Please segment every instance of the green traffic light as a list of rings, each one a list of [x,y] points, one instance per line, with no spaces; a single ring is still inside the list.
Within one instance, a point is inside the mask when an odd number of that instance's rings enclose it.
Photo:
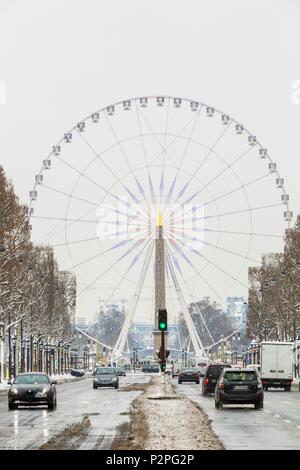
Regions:
[[[160,328],[160,329],[164,330],[166,327],[166,326],[165,322],[160,322],[160,326],[159,324]]]

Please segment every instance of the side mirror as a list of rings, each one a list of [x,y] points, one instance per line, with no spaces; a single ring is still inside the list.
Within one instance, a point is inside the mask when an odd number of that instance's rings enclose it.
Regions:
[[[57,384],[57,380],[52,380],[52,385],[56,385]]]

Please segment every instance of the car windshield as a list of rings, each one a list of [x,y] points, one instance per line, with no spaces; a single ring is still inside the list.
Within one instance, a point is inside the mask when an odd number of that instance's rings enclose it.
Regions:
[[[215,377],[213,378],[219,377],[221,373],[224,368],[229,367],[226,365],[221,365],[221,364],[219,365],[209,366],[207,370],[207,376],[210,377]]]
[[[253,371],[240,371],[242,372],[236,371],[225,372],[224,379],[225,379],[229,381],[253,381],[257,379],[256,373]]]
[[[116,374],[116,370],[115,368],[107,367],[103,367],[101,368],[97,368],[96,371],[96,375],[109,374],[111,375]]]
[[[191,367],[189,368],[183,368],[182,370],[185,372],[189,371],[190,372],[195,372],[195,369]]]
[[[116,368],[116,371],[118,372],[122,372],[125,370],[122,368]]]
[[[30,385],[41,384],[49,384],[49,380],[47,376],[46,375],[38,374],[27,374],[25,375],[20,375],[16,377],[13,383],[16,384],[26,384]]]

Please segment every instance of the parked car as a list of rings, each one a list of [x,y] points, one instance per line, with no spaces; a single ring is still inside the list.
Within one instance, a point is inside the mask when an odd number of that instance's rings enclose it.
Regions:
[[[218,409],[222,408],[224,404],[254,404],[255,409],[263,409],[263,402],[264,394],[261,381],[256,370],[247,368],[232,368],[230,369],[223,369],[215,389],[215,407]]]
[[[206,397],[208,393],[214,393],[217,382],[224,368],[230,368],[231,366],[227,364],[224,364],[217,363],[213,364],[208,365],[203,378],[202,385],[202,395]]]
[[[85,371],[82,369],[72,369],[71,368],[70,373],[72,376],[81,377],[85,375]]]
[[[114,387],[115,389],[119,388],[119,378],[116,372],[116,368],[110,367],[99,367],[94,371],[93,384],[93,389],[97,389],[99,387],[105,386],[110,387]]]
[[[117,367],[116,370],[116,375],[119,376],[124,376],[124,377],[126,376],[126,372],[124,368],[120,367]]]
[[[46,405],[50,411],[56,407],[57,402],[56,397],[56,389],[55,385],[57,381],[51,379],[48,374],[35,372],[36,373],[22,373],[17,375],[12,382],[8,382],[11,386],[8,392],[8,407],[10,411],[16,409],[20,406],[37,406]]]
[[[178,384],[182,384],[184,382],[194,382],[198,385],[200,381],[200,377],[198,372],[197,369],[190,367],[186,367],[179,372],[178,377]]]

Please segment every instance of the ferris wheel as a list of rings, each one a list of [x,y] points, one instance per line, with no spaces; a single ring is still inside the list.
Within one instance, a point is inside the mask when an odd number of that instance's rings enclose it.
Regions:
[[[96,111],[76,124],[56,143],[43,161],[30,194],[29,214],[33,240],[38,243],[53,245],[61,269],[76,272],[78,284],[78,310],[84,314],[95,314],[99,297],[109,302],[116,298],[134,299],[134,318],[153,323],[154,313],[154,287],[155,267],[153,250],[158,217],[164,228],[163,235],[166,247],[166,288],[168,309],[174,321],[182,310],[182,301],[187,306],[206,296],[223,306],[227,296],[246,295],[248,287],[248,267],[261,264],[261,253],[281,250],[285,229],[289,227],[293,214],[289,207],[289,196],[285,190],[284,181],[268,151],[244,125],[218,109],[195,100],[166,96],[149,96],[125,100]],[[215,341],[204,323],[203,329],[204,343],[211,344]]]

